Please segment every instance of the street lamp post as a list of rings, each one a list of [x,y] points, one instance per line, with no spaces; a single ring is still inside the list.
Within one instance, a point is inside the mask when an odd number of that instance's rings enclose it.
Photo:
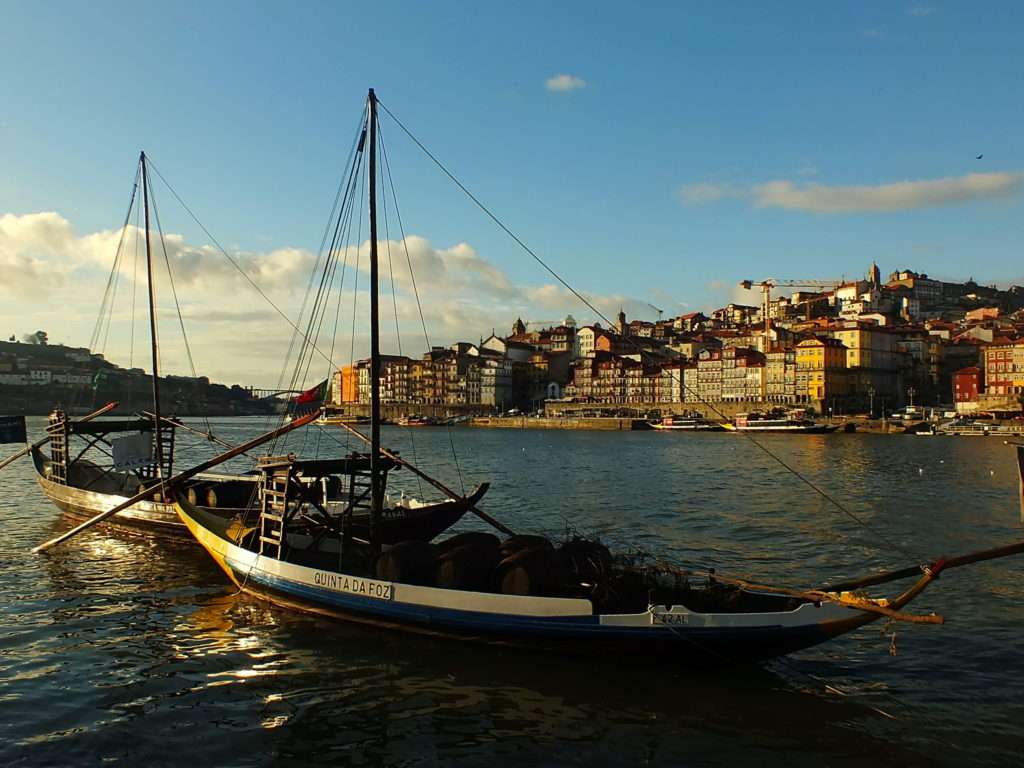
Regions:
[[[869,410],[871,418],[874,418],[874,410],[873,406],[874,398],[876,390],[873,386],[869,386],[868,391],[870,405]]]
[[[912,386],[911,386],[906,390],[910,400],[909,404],[912,409],[913,407],[913,397],[917,394],[917,390]]]

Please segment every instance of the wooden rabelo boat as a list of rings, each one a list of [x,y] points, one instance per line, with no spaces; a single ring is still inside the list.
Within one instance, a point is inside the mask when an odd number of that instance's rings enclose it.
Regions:
[[[366,539],[356,535],[343,519],[329,520],[293,481],[294,474],[316,471],[292,456],[267,457],[261,464],[259,506],[231,521],[195,506],[180,490],[173,495],[176,509],[185,525],[239,589],[282,606],[394,628],[501,643],[558,646],[575,652],[629,649],[646,655],[664,652],[676,660],[733,662],[763,659],[810,647],[883,617],[931,623],[941,622],[941,616],[911,616],[902,610],[946,568],[1024,550],[1024,545],[926,565],[817,590],[799,591],[760,586],[707,573],[688,572],[663,565],[644,566],[613,555],[598,542],[575,538],[556,544],[540,536],[509,535],[503,540],[489,533],[462,533],[434,543],[410,540],[389,546],[379,537],[385,509],[378,477],[386,454],[380,446],[379,327],[377,312],[376,163],[378,102],[370,90],[361,150],[368,147],[371,279],[370,283],[371,343],[370,527]],[[911,585],[886,601],[859,592],[866,586],[914,577]]]
[[[149,535],[191,538],[186,526],[182,523],[169,496],[159,491],[160,479],[102,465],[81,457],[68,462],[65,447],[72,435],[108,443],[111,434],[128,431],[134,434],[148,434],[153,423],[145,419],[80,422],[51,418],[51,454],[46,456],[40,447],[33,447],[31,453],[39,485],[45,495],[71,520],[83,523],[124,503],[131,496],[149,487],[153,493],[110,517],[105,523]],[[369,458],[364,454],[353,454],[342,459],[318,461],[316,477],[298,472],[295,481],[304,487],[305,495],[328,515],[345,519],[352,534],[365,539],[369,534],[370,517],[367,503]],[[455,497],[427,505],[412,498],[386,499],[378,533],[383,543],[417,540],[429,541],[456,523],[486,493],[487,485],[481,485],[467,497]],[[185,498],[211,516],[227,521],[248,510],[255,502],[259,491],[256,474],[238,476],[207,472],[192,477],[178,488]],[[385,472],[402,467],[399,462],[390,460],[382,466]],[[52,437],[58,429],[66,433],[63,440]]]
[[[80,523],[122,505],[129,498],[151,487],[151,493],[106,519],[106,523],[141,533],[190,538],[167,493],[160,490],[165,480],[173,476],[177,432],[181,430],[232,448],[212,435],[192,428],[179,420],[162,415],[157,344],[150,221],[150,182],[147,155],[141,153],[125,226],[130,219],[140,183],[144,210],[152,359],[152,411],[138,417],[114,419],[99,418],[117,404],[108,406],[83,419],[74,420],[58,407],[49,417],[47,437],[26,450],[31,456],[40,488],[70,519]],[[369,459],[366,454],[354,453],[331,463],[318,465],[317,487],[305,489],[305,497],[318,503],[327,515],[345,517],[348,530],[364,539],[369,533]],[[465,497],[452,495],[431,504],[408,498],[385,501],[376,534],[382,543],[392,543],[414,539],[429,540],[456,523],[488,490],[485,484]],[[215,518],[229,519],[252,505],[257,491],[256,476],[203,473],[193,477],[178,490]],[[385,489],[389,471],[403,467],[400,456],[382,461],[377,471]],[[312,480],[299,474],[296,481],[309,487]]]

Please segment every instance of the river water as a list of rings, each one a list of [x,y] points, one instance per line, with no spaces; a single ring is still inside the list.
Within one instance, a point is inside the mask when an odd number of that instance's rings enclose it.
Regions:
[[[35,485],[30,463],[24,459],[0,473],[0,764],[5,765],[344,765],[743,765],[1018,765],[1024,748],[1024,556],[948,572],[910,608],[946,615],[944,626],[869,626],[843,638],[756,669],[708,669],[636,658],[588,659],[501,650],[357,626],[285,611],[238,594],[200,548],[96,529],[45,556],[27,550],[68,525]],[[561,534],[569,526],[612,543],[770,583],[801,587],[1023,539],[1013,453],[995,439],[855,435],[758,437],[759,441],[833,496],[866,525],[836,510],[746,438],[733,434],[595,433],[521,430],[384,428],[385,442],[454,486],[492,481],[483,507],[515,529]],[[218,435],[235,443],[265,428],[262,419],[215,419]],[[292,438],[288,451],[342,450],[341,430]],[[392,486],[419,495],[415,478],[399,471]],[[189,450],[192,460],[213,453],[205,444]]]

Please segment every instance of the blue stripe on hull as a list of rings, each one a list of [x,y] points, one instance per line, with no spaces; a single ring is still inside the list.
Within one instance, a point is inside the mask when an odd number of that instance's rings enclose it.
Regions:
[[[577,651],[585,652],[589,648],[626,647],[645,652],[669,652],[682,658],[689,653],[720,662],[748,661],[769,658],[818,644],[832,637],[821,625],[795,627],[727,628],[653,625],[632,627],[601,624],[598,615],[557,617],[518,616],[432,607],[364,597],[319,588],[260,572],[236,569],[237,578],[246,588],[271,600],[278,597],[315,611],[342,613],[434,633],[462,636],[485,636],[494,641],[519,641],[529,644],[571,643]]]

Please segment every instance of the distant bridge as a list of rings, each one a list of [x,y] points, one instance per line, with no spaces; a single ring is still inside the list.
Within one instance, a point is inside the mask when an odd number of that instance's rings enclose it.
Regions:
[[[285,395],[294,395],[301,394],[303,390],[285,390],[263,389],[251,387],[247,387],[246,389],[254,399],[258,399],[262,400],[276,398]]]

